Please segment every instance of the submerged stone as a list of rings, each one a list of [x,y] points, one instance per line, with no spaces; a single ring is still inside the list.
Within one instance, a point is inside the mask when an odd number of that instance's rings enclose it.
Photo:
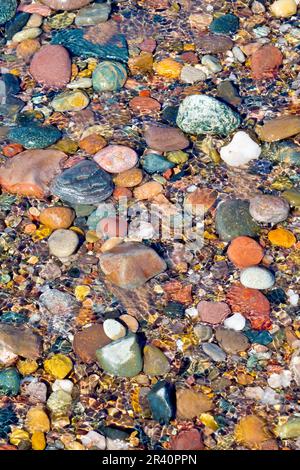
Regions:
[[[138,343],[137,336],[133,334],[130,334],[124,338],[114,341],[107,345],[97,350],[96,353],[97,360],[100,366],[105,372],[114,376],[123,377],[134,377],[142,370],[143,364],[141,352],[141,349]]]
[[[92,80],[93,84],[93,88],[98,92],[112,91],[116,91],[122,88],[125,83],[127,78],[127,74],[126,69],[123,65],[117,62],[109,61],[102,61],[96,68],[93,73]]]
[[[252,218],[249,211],[249,202],[239,199],[232,199],[221,203],[217,208],[216,217],[216,230],[222,240],[229,241],[240,236],[244,236],[255,237],[259,231],[259,227]]]
[[[176,394],[174,386],[170,383],[166,381],[158,381],[152,388],[147,397],[152,414],[152,418],[156,421],[162,425],[167,424],[171,421],[170,420],[175,418],[176,410]]]
[[[29,13],[23,12],[19,12],[9,21],[5,24],[5,35],[8,40],[11,40],[14,35],[21,30],[22,30],[28,21],[30,17]]]
[[[16,12],[17,6],[17,0],[0,0],[0,25],[2,25],[13,18]]]
[[[144,354],[144,365],[143,370],[146,375],[154,376],[158,376],[167,374],[170,369],[170,365],[168,359],[160,349],[154,346],[149,345],[145,347],[143,352]]]
[[[111,6],[110,3],[95,3],[79,10],[79,11],[75,19],[75,24],[78,26],[88,26],[95,25],[107,21],[111,10]]]
[[[58,141],[61,137],[61,133],[56,127],[52,126],[24,126],[22,127],[16,127],[11,129],[8,134],[8,138],[12,141],[20,144],[27,149],[43,149],[48,147]]]
[[[20,387],[20,383],[21,379],[19,374],[17,370],[13,368],[7,368],[9,369],[4,369],[0,371],[0,396],[14,396],[18,395]]]
[[[232,14],[225,14],[213,20],[209,27],[209,28],[213,33],[218,34],[235,34],[239,27],[239,18],[236,16]]]
[[[175,165],[162,156],[156,153],[149,153],[144,156],[142,164],[143,168],[146,172],[150,174],[157,173],[163,173],[167,170],[174,167]]]

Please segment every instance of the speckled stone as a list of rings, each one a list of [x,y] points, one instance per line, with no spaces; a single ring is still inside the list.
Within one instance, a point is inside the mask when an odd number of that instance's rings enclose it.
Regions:
[[[8,134],[8,138],[12,141],[20,144],[27,149],[43,149],[48,147],[58,141],[61,137],[61,133],[56,127],[52,126],[25,126],[23,127],[15,127],[10,130]]]
[[[79,11],[75,19],[75,24],[78,26],[88,26],[95,25],[107,21],[111,10],[111,5],[108,3],[95,3],[97,4],[90,5],[80,10]]]
[[[16,12],[17,6],[17,0],[0,0],[0,25],[2,25],[13,18]]]
[[[18,372],[15,368],[10,368],[6,369],[2,369],[0,372],[0,396],[14,396],[18,395],[20,386],[21,378]]]
[[[279,68],[281,65],[283,60],[283,56],[280,50],[275,46],[270,44],[266,44],[255,51],[251,57],[251,67],[252,77],[256,80],[271,79],[277,76]]]
[[[180,105],[177,118],[177,124],[184,132],[197,135],[206,134],[218,134],[226,136],[235,130],[240,125],[241,121],[240,116],[227,105],[210,96],[202,95],[192,95],[187,97],[186,97]]]
[[[232,34],[236,33],[239,27],[239,18],[236,16],[232,14],[225,14],[213,20],[209,27],[210,30],[215,34]]]
[[[103,170],[94,161],[85,160],[66,170],[55,180],[52,189],[53,194],[72,204],[97,204],[108,198],[113,193],[113,184],[110,175]]]
[[[267,269],[263,267],[257,266],[253,266],[244,269],[241,271],[240,280],[242,285],[249,288],[262,290],[271,288],[274,284],[275,280],[273,273]]]
[[[117,62],[109,61],[102,61],[96,68],[93,73],[92,79],[93,85],[94,90],[98,92],[116,91],[122,88],[126,81],[127,77],[127,72],[125,67],[121,64]]]
[[[48,45],[41,46],[41,48],[33,57],[30,66],[30,72],[34,79],[47,87],[64,88],[70,80],[71,76],[71,60],[68,51],[63,46],[57,45]]]
[[[249,202],[239,199],[233,199],[225,201],[218,205],[216,215],[216,230],[222,240],[229,241],[236,237],[243,236],[255,237],[259,231],[259,227],[252,218],[249,211]]]
[[[106,373],[119,377],[134,377],[142,370],[143,364],[140,346],[139,346],[136,335],[130,334],[124,338],[114,341],[107,345],[97,350],[96,353],[97,360],[100,366]]]
[[[269,195],[260,195],[250,199],[250,204],[249,211],[251,215],[256,221],[266,223],[276,224],[285,220],[286,220],[289,214],[289,205],[287,201],[281,197]]]

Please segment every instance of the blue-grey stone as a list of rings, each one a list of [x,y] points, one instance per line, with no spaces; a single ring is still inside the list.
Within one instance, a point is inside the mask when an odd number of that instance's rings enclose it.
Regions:
[[[12,141],[20,144],[27,149],[41,149],[46,148],[53,144],[61,138],[61,133],[56,127],[52,126],[22,126],[20,127],[16,127],[11,129],[8,134],[8,139]]]
[[[202,348],[205,354],[207,354],[213,361],[218,362],[222,362],[226,360],[226,354],[218,345],[211,343],[203,343],[202,346]]]
[[[23,28],[27,23],[30,17],[30,14],[25,12],[18,12],[13,19],[12,19],[6,23],[5,28],[5,33],[6,39],[11,40],[14,35],[18,32],[22,30]]]
[[[176,412],[176,394],[174,385],[166,381],[162,380],[157,382],[152,388],[147,397],[152,414],[152,418],[156,421],[160,423],[161,425],[168,424],[171,420],[175,418]]]
[[[236,16],[232,14],[225,14],[213,20],[209,27],[210,31],[216,34],[232,34],[236,33],[239,28],[239,18]]]
[[[245,236],[254,237],[258,234],[260,229],[259,226],[252,218],[249,211],[249,202],[241,199],[232,199],[220,203],[217,208],[215,222],[216,226],[216,230],[220,238],[225,241],[229,241],[239,236]]]
[[[146,172],[150,174],[157,173],[163,173],[167,170],[174,167],[175,165],[162,156],[156,153],[149,153],[144,156],[142,164],[143,168]]]
[[[97,204],[105,200],[112,194],[114,186],[112,180],[111,175],[103,170],[93,161],[89,160],[85,160],[66,170],[57,177],[52,187],[52,193],[70,204]]]
[[[0,396],[14,396],[18,395],[20,387],[20,376],[18,372],[15,368],[7,368],[9,369],[4,369],[0,371]]]
[[[0,0],[0,25],[2,25],[13,18],[16,12],[17,6],[17,0]]]

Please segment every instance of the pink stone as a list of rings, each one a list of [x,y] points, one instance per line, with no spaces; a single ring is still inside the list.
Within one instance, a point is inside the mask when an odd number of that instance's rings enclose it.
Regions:
[[[124,219],[116,217],[109,217],[102,219],[99,223],[99,228],[102,234],[109,237],[109,238],[114,237],[123,237],[127,235],[128,228],[127,221]]]
[[[48,149],[42,150],[36,149],[22,152],[8,160],[0,169],[0,185],[5,191],[25,196],[34,197],[42,199],[50,194],[49,188],[52,181],[61,171],[62,164],[66,160],[67,155],[59,151]]]
[[[148,125],[145,131],[144,137],[148,146],[152,149],[160,151],[171,151],[180,150],[184,149],[189,146],[189,141],[184,134],[179,128],[168,127],[164,127],[153,125]]]
[[[89,4],[93,0],[41,0],[43,4],[44,4],[53,9],[54,10],[61,10],[68,11],[78,9],[85,6]]]
[[[62,45],[45,45],[34,55],[30,65],[30,72],[34,79],[47,87],[64,88],[70,80],[71,76],[71,60],[68,52]]]
[[[202,441],[201,436],[198,430],[194,428],[189,430],[184,430],[180,432],[174,437],[170,440],[172,450],[203,450],[204,446]]]
[[[145,38],[139,45],[139,49],[143,51],[151,53],[154,52],[155,49],[157,44],[155,40],[152,38]]]
[[[128,170],[132,168],[136,165],[138,158],[137,154],[134,150],[129,147],[121,145],[110,145],[97,152],[93,159],[98,163],[100,167],[110,173],[120,173]]]
[[[38,14],[44,17],[47,17],[51,15],[51,9],[45,5],[38,4],[34,4],[24,5],[21,4],[18,8],[18,11],[20,11],[32,14]]]
[[[197,307],[199,313],[200,321],[214,325],[222,323],[225,319],[231,312],[229,306],[224,302],[219,302],[201,301]]]

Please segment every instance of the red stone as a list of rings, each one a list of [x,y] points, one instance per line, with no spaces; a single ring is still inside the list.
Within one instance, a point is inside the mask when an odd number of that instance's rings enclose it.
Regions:
[[[189,146],[189,141],[181,130],[177,128],[169,127],[164,127],[153,125],[148,125],[145,131],[144,137],[148,146],[152,149],[160,151],[169,151],[180,150],[184,149]]]
[[[96,350],[110,343],[112,341],[105,335],[102,324],[95,324],[78,332],[74,334],[73,347],[75,353],[82,361],[86,363],[90,363],[96,361],[96,355],[95,357]]]
[[[194,65],[200,62],[197,56],[194,52],[190,51],[187,52],[183,52],[185,53],[181,54],[181,58],[185,63]]]
[[[227,316],[231,313],[229,306],[224,302],[219,302],[201,301],[197,307],[201,321],[207,323],[214,325],[217,325],[223,322]]]
[[[251,66],[252,76],[254,80],[271,79],[277,76],[279,68],[282,63],[283,59],[283,55],[279,49],[272,45],[267,44],[256,51],[254,53],[251,57]]]
[[[130,189],[121,187],[116,187],[113,193],[113,198],[117,200],[123,197],[130,198],[132,198],[132,192]]]
[[[3,155],[7,157],[12,157],[18,154],[23,151],[23,146],[17,143],[12,143],[3,147],[2,150]]]
[[[270,304],[267,298],[258,290],[237,285],[232,287],[227,294],[227,302],[231,307],[233,312],[238,312],[245,316],[251,323],[251,327],[254,329],[267,329],[271,326],[270,315]]]
[[[151,114],[154,112],[159,112],[161,107],[160,103],[156,100],[150,97],[149,97],[137,96],[139,97],[134,97],[131,101],[130,99],[129,105],[130,109],[135,113],[147,114]]]
[[[70,80],[71,76],[71,60],[68,52],[62,45],[45,45],[34,55],[30,65],[30,72],[34,79],[47,87],[64,88]]]
[[[139,49],[142,51],[151,53],[154,52],[155,49],[157,44],[156,41],[152,38],[147,38],[143,40],[142,43],[139,44]]]
[[[173,437],[170,442],[172,450],[204,450],[204,445],[202,441],[201,435],[197,429],[193,428],[193,429],[181,431],[177,436]]]

